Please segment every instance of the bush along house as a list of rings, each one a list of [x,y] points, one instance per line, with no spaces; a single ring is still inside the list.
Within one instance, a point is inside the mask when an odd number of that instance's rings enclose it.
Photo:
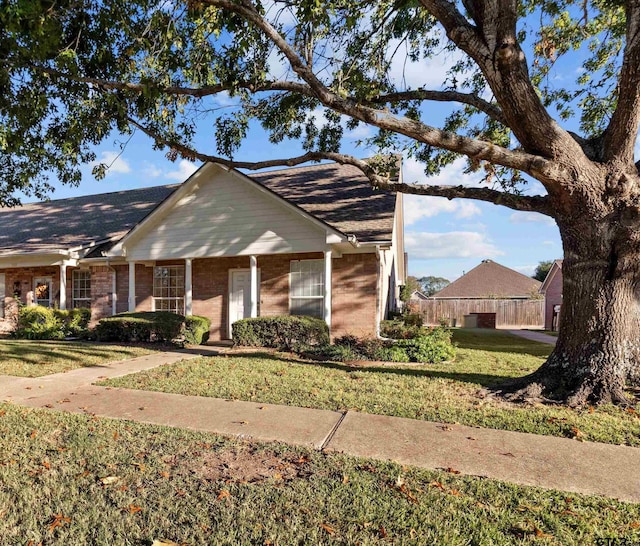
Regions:
[[[332,336],[350,333],[361,336],[377,335],[380,320],[399,306],[399,287],[406,279],[401,195],[372,190],[365,176],[353,166],[322,164],[249,175],[212,163],[205,164],[184,183],[28,204],[0,211],[0,324],[5,331],[14,327],[18,304],[65,308],[90,307],[92,322],[121,312],[166,310],[186,315],[204,315],[211,320],[211,340],[230,339],[232,323],[240,318],[289,314],[321,317],[329,324]]]

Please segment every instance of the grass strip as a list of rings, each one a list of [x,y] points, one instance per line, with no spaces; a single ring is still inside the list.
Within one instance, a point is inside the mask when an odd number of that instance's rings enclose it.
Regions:
[[[140,545],[163,539],[182,544],[281,544],[412,544],[457,545],[560,544],[567,545],[637,543],[640,539],[640,506],[612,500],[511,485],[487,479],[457,476],[454,472],[429,471],[276,444],[259,444],[228,440],[213,435],[142,424],[2,405],[0,418],[0,544],[105,544]]]

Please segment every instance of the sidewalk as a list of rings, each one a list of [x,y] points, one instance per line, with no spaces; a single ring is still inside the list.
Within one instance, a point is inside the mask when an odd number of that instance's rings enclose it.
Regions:
[[[32,407],[40,407],[198,430],[245,439],[281,442],[312,447],[321,450],[396,462],[431,469],[455,469],[463,474],[481,476],[521,484],[581,493],[607,496],[640,503],[640,449],[513,432],[436,423],[352,412],[340,412],[104,387],[91,385],[102,378],[115,377],[196,356],[198,351],[155,354],[93,368],[86,368],[35,379],[0,377],[0,399]]]
[[[530,340],[548,344],[555,346],[557,341],[557,337],[546,334],[542,332],[527,330],[508,330],[509,333],[513,335],[525,338]]]

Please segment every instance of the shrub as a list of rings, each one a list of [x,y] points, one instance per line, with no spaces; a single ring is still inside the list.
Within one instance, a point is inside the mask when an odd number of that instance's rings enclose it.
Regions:
[[[408,326],[401,320],[396,320],[388,321],[382,321],[380,327],[380,332],[383,337],[394,339],[410,339],[422,334],[427,330],[420,326]]]
[[[362,359],[361,355],[355,352],[352,347],[345,345],[333,345],[325,344],[327,345],[317,346],[304,351],[306,355],[311,356],[318,357],[324,360],[327,360],[339,362],[344,362]]]
[[[235,345],[267,347],[293,351],[299,351],[312,346],[324,345],[329,343],[329,332],[327,324],[321,319],[305,316],[293,316],[283,315],[281,316],[248,318],[234,322],[232,326],[232,337]]]
[[[405,326],[409,326],[409,327],[413,326],[420,327],[423,325],[423,318],[421,314],[415,313],[411,313],[404,316],[403,318]]]
[[[95,333],[98,341],[117,341],[168,342],[178,339],[182,333],[185,317],[181,315],[165,311],[147,312],[125,313],[101,319],[96,328]]]
[[[186,343],[196,345],[204,344],[209,338],[209,333],[211,322],[208,318],[200,316],[186,316],[185,319],[184,338]]]
[[[18,325],[12,336],[19,338],[36,340],[37,339],[41,340],[64,339],[64,324],[56,315],[55,310],[42,306],[20,306],[18,313]]]
[[[452,359],[455,355],[455,348],[451,341],[451,332],[441,327],[436,327],[424,334],[410,339],[403,339],[396,342],[396,347],[405,350],[410,362],[436,363]]]
[[[77,308],[69,310],[54,310],[54,314],[58,320],[62,323],[65,335],[78,336],[83,334],[87,331],[89,322],[91,318],[91,313],[90,309],[84,308]]]

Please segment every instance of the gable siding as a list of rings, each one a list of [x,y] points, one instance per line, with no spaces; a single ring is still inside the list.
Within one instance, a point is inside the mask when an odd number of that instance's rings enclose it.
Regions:
[[[325,232],[238,177],[223,173],[202,182],[191,195],[182,198],[164,215],[138,238],[134,236],[127,246],[127,256],[134,260],[152,260],[163,259],[257,255],[322,250],[325,245]]]

